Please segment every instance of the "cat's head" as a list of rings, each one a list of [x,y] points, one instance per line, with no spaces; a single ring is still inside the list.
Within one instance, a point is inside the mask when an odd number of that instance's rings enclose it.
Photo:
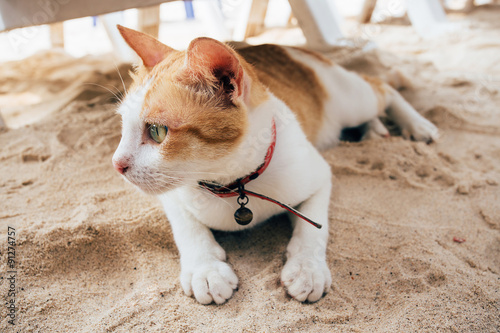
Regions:
[[[224,165],[241,144],[247,134],[249,126],[249,110],[251,106],[260,104],[267,94],[264,88],[259,86],[250,66],[231,48],[213,39],[199,38],[192,41],[186,51],[176,51],[148,35],[119,26],[120,32],[127,43],[139,56],[143,62],[132,74],[134,81],[118,110],[122,117],[122,138],[113,158],[113,165],[126,179],[146,193],[159,194],[186,183],[192,183],[202,179],[217,179]]]

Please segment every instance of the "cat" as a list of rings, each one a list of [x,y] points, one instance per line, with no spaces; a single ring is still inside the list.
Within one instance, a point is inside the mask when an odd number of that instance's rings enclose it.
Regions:
[[[337,145],[343,128],[368,124],[366,136],[387,136],[388,132],[377,116],[385,114],[400,126],[404,135],[420,141],[435,141],[439,135],[436,127],[423,117],[390,86],[375,78],[359,76],[342,68],[321,55],[304,49],[272,45],[250,46],[235,51],[227,45],[210,38],[197,38],[192,41],[186,51],[176,51],[144,33],[117,26],[123,38],[143,61],[132,74],[133,82],[117,111],[122,117],[122,138],[113,157],[113,165],[126,180],[144,192],[158,197],[167,215],[180,255],[180,284],[185,293],[203,304],[226,302],[237,288],[238,278],[226,260],[226,253],[214,238],[211,229],[233,231],[249,228],[285,211],[284,206],[260,199],[268,197],[297,208],[304,216],[323,226],[317,229],[300,216],[292,215],[293,235],[287,247],[286,262],[281,273],[282,284],[290,296],[299,301],[317,302],[330,288],[332,277],[325,258],[328,238],[328,211],[331,187],[331,169],[319,151]],[[245,226],[235,222],[235,213],[240,208],[250,209],[243,212]],[[216,189],[232,189],[234,197],[219,195]],[[249,197],[250,193],[262,194],[260,198]],[[246,214],[254,215],[251,222]]]

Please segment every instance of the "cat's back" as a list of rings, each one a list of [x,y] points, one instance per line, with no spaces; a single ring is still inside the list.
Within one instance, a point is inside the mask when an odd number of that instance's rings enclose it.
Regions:
[[[284,102],[296,115],[303,129],[310,141],[314,142],[318,130],[321,126],[323,119],[325,101],[328,97],[327,90],[322,83],[314,69],[308,65],[311,61],[328,67],[333,65],[329,60],[318,54],[304,49],[295,48],[269,44],[241,48],[236,50],[254,69],[261,83],[268,87],[273,94]]]

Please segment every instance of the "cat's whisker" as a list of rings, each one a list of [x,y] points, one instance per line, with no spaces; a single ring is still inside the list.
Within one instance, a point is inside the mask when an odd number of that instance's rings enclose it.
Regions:
[[[114,64],[119,76],[123,86],[124,92],[124,94],[128,94],[128,92],[124,83],[123,77],[122,76],[116,63]]]
[[[152,183],[160,185],[165,185],[178,184],[182,184],[182,181],[175,179],[156,179],[153,181],[151,181]]]
[[[208,172],[186,171],[177,171],[173,170],[171,171],[167,171],[170,173],[174,173],[191,174],[207,174],[218,175],[222,176],[226,175],[226,173]]]
[[[183,179],[171,177],[163,175],[159,175],[160,177],[153,177],[155,183],[162,184],[184,184],[184,183]],[[167,177],[165,178],[161,178],[161,177]]]
[[[94,85],[96,86],[104,89],[111,93],[119,102],[122,102],[123,100],[123,96],[120,96],[121,94],[121,93],[117,88],[112,86],[113,88],[117,89],[117,90],[120,94],[120,95],[119,95],[115,92],[108,88],[102,85],[94,83],[83,83],[83,85]]]
[[[125,94],[124,92],[123,92],[118,88],[114,86],[110,85],[109,86],[115,90],[116,90],[115,96],[119,102],[122,102],[124,98]]]
[[[120,97],[122,96],[118,95],[122,93],[115,87],[111,85],[108,85],[112,88],[116,89],[116,91],[112,90],[109,88],[105,86],[95,83],[84,83],[84,85],[93,85],[97,86],[106,90],[115,96],[115,98],[122,98]]]

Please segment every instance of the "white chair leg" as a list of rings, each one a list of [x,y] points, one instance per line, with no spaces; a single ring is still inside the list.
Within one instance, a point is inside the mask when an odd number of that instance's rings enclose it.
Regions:
[[[314,49],[323,50],[327,49],[332,46],[338,45],[338,40],[344,37],[340,27],[341,17],[337,9],[333,0],[289,0],[292,11],[298,22],[307,40],[308,46]]]
[[[446,32],[446,25],[447,21],[445,12],[439,0],[407,0],[407,8],[408,16],[414,28],[421,37],[427,38],[436,36]]]
[[[224,23],[225,19],[221,9],[217,0],[206,0],[202,1],[193,1],[194,11],[195,17],[200,18],[204,23],[208,30],[207,35],[220,41],[226,41],[231,39],[231,35]]]
[[[118,24],[124,24],[123,13],[121,12],[115,12],[109,14],[98,16],[102,21],[108,36],[113,46],[114,51],[119,57],[122,61],[127,62],[133,62],[137,60],[137,58],[134,53],[121,36],[116,26]]]
[[[364,24],[370,22],[373,12],[376,6],[377,0],[364,0],[364,2],[360,15],[358,19],[359,22]]]
[[[261,33],[264,29],[264,23],[267,11],[268,5],[269,0],[252,0],[252,4],[249,16],[245,34],[245,38],[252,37],[257,35]]]
[[[247,27],[249,22],[249,18],[251,13],[253,0],[247,0],[249,1],[244,1],[239,4],[236,11],[237,19],[236,24],[233,31],[232,38],[235,41],[244,41],[246,36]]]

